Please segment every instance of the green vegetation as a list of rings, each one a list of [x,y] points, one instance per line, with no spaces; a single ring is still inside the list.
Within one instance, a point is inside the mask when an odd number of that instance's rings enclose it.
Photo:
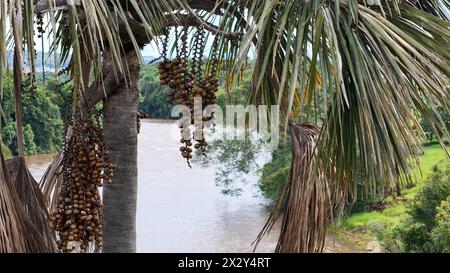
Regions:
[[[426,183],[409,206],[405,218],[400,221],[400,223],[388,229],[385,236],[381,238],[384,242],[387,250],[393,252],[450,252],[450,162],[444,161],[433,167],[432,171]]]
[[[395,198],[381,194],[373,197],[364,193],[364,183],[359,183],[359,198],[349,210],[342,222],[330,229],[343,239],[355,241],[355,236],[363,248],[368,240],[379,239],[387,242],[389,237],[391,242],[400,240],[392,234],[413,234],[421,230],[417,227],[413,230],[400,232],[404,226],[410,212],[409,208],[424,187],[433,187],[434,183],[428,183],[427,177],[432,171],[433,167],[438,161],[445,160],[445,154],[439,145],[431,145],[437,141],[432,131],[423,118],[421,122],[427,138],[423,140],[424,146],[424,155],[420,160],[420,168],[415,171],[415,185],[409,185],[401,189],[401,195]],[[257,182],[263,196],[270,200],[276,200],[287,179],[291,162],[291,150],[289,144],[280,146],[277,150],[273,151],[271,161],[261,167],[256,164],[254,155],[260,151],[260,143],[218,140],[210,144],[211,153],[206,157],[197,157],[197,162],[208,164],[212,162],[220,163],[216,175],[216,182],[224,194],[235,195],[241,192],[238,182],[245,182],[245,175],[251,170],[261,168],[261,179]],[[159,86],[157,67],[150,64],[141,71],[141,101],[140,110],[148,113],[153,118],[169,118],[171,107],[166,101],[167,90]],[[221,87],[218,94],[218,104],[222,107],[228,104],[245,104],[245,99],[251,84],[251,73],[253,68],[249,67],[242,75],[240,84],[232,88],[232,92],[229,95],[223,87],[224,79],[221,79]],[[439,214],[439,219],[431,218],[436,224],[434,229],[427,228],[427,238],[440,238],[435,240],[445,241],[447,233],[438,231],[445,231],[449,213],[445,209],[448,205],[443,204]],[[448,129],[450,130],[450,118],[442,109],[438,109]],[[417,239],[418,244],[424,243]],[[435,203],[432,208],[436,210]]]
[[[9,158],[12,157],[12,153],[10,149],[5,144],[1,143],[2,147],[1,146],[3,154],[5,158]]]
[[[366,241],[376,239],[382,241],[388,251],[414,251],[407,247],[399,247],[399,237],[408,238],[407,240],[414,241],[413,237],[420,231],[423,236],[430,237],[432,227],[429,225],[427,229],[423,229],[422,224],[412,224],[411,221],[415,223],[420,222],[419,220],[414,221],[412,215],[416,214],[424,209],[433,212],[442,200],[446,199],[449,195],[448,191],[444,191],[436,198],[430,198],[430,195],[439,191],[438,183],[442,182],[442,186],[449,187],[449,178],[448,174],[442,175],[441,168],[446,168],[448,173],[449,163],[445,153],[439,145],[435,145],[424,148],[425,154],[420,160],[420,170],[416,170],[416,185],[408,189],[402,190],[402,195],[395,199],[391,197],[386,198],[385,203],[386,208],[381,210],[360,212],[348,215],[342,222],[333,228],[333,231],[339,235],[343,240],[350,240],[353,235],[348,232],[365,234]],[[431,219],[435,223],[434,213],[430,213],[424,218]],[[440,224],[440,228],[433,232],[438,233],[438,230],[444,230]],[[415,243],[423,246],[423,240]],[[430,200],[427,204],[419,200]],[[427,209],[421,208],[426,204]],[[446,235],[450,234],[448,229]],[[438,237],[445,235],[439,234]],[[427,252],[431,251],[430,247]]]
[[[348,230],[359,229],[370,229],[371,226],[375,226],[379,223],[395,224],[405,217],[406,205],[412,201],[420,190],[426,183],[426,179],[432,170],[433,166],[438,162],[444,160],[446,156],[445,153],[439,145],[433,145],[435,146],[425,147],[424,150],[425,154],[420,160],[420,169],[416,170],[416,186],[402,191],[402,195],[395,200],[391,197],[389,197],[385,200],[387,208],[381,211],[362,212],[353,214],[344,220],[342,224],[343,228]]]
[[[436,137],[429,124],[423,118],[420,120],[420,124],[426,136],[426,141],[422,144],[426,145],[430,145],[438,143],[438,141]],[[448,113],[441,107],[438,107],[437,110],[443,120],[447,130],[448,131],[450,132],[450,117]],[[439,135],[442,139],[443,135],[443,132],[439,132]],[[450,83],[446,85],[450,87]]]
[[[241,185],[246,183],[247,175],[251,173],[257,173],[261,167],[257,160],[258,153],[264,148],[264,142],[259,139],[252,138],[248,136],[242,140],[224,140],[220,139],[212,141],[208,148],[209,153],[203,154],[200,152],[196,152],[193,162],[201,165],[202,166],[208,166],[212,164],[216,165],[215,181],[217,186],[221,188],[222,193],[226,195],[237,196],[242,193]]]
[[[447,197],[447,199],[441,202],[440,206],[436,209],[435,224],[434,228],[431,232],[431,240],[434,246],[441,252],[450,253],[450,197]]]
[[[171,117],[172,103],[167,102],[166,96],[170,89],[161,87],[159,79],[159,74],[158,69],[156,64],[151,64],[153,65],[148,65],[142,68],[140,75],[140,103],[139,110],[144,112],[148,114],[150,118],[168,119]]]
[[[328,230],[335,233],[344,241],[357,241],[363,249],[369,240],[377,239],[394,248],[394,242],[398,244],[398,236],[409,236],[409,241],[414,241],[413,236],[422,229],[421,225],[417,225],[411,230],[405,230],[404,227],[411,226],[408,219],[424,210],[429,212],[420,218],[424,220],[429,219],[434,225],[428,224],[421,234],[427,238],[437,238],[433,240],[446,241],[450,235],[448,228],[448,204],[443,202],[450,194],[444,190],[437,198],[431,198],[430,195],[436,194],[441,187],[445,186],[449,187],[450,179],[448,174],[442,175],[441,168],[447,168],[447,173],[450,165],[445,153],[439,145],[424,147],[424,154],[420,159],[419,168],[415,172],[416,184],[412,187],[402,189],[402,195],[396,198],[390,197],[370,198],[366,196],[357,201],[342,221]],[[282,146],[272,153],[272,160],[262,168],[262,176],[259,182],[259,187],[266,198],[276,200],[289,172],[291,155],[290,148]],[[383,209],[371,209],[371,206],[379,202],[383,204]],[[422,207],[425,202],[417,202],[418,198],[424,200],[429,200],[426,207]],[[440,205],[442,200],[443,203],[440,208],[435,208]],[[441,213],[434,213],[437,209]],[[391,251],[399,251],[398,248]],[[438,186],[439,180],[442,185]],[[418,240],[417,244],[422,244]]]
[[[49,153],[56,152],[62,145],[63,125],[62,116],[64,112],[64,100],[62,94],[68,93],[68,88],[63,88],[57,80],[50,78],[44,84],[40,83],[35,91],[28,91],[23,94],[24,137],[25,151],[26,154]],[[13,154],[17,154],[17,145],[14,104],[14,97],[12,93],[12,76],[7,74],[4,80],[4,91],[1,103],[4,115],[2,122],[2,133],[4,144]]]
[[[287,180],[291,164],[292,154],[289,144],[279,148],[272,153],[272,158],[271,162],[264,165],[262,169],[262,174],[261,178],[259,182],[259,187],[264,197],[273,200],[277,199],[284,185]]]

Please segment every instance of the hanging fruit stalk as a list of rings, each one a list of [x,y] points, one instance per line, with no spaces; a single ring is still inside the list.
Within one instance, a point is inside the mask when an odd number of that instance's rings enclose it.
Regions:
[[[214,113],[211,113],[211,117],[203,117],[203,110],[205,110],[207,106],[216,104],[216,93],[218,92],[219,82],[217,76],[217,67],[218,63],[217,58],[217,39],[216,39],[213,46],[213,55],[211,59],[211,64],[210,75],[205,77],[197,82],[197,87],[192,95],[193,99],[198,98],[202,98],[202,109],[195,109],[197,114],[194,118],[202,121],[200,125],[194,122],[196,128],[194,134],[196,134],[198,129],[199,130],[200,139],[196,139],[197,143],[193,147],[199,150],[203,153],[205,153],[208,144],[205,138],[204,130],[204,126],[206,122],[211,121],[214,117]],[[198,54],[194,62],[199,63],[200,71],[201,74],[201,65],[204,47],[203,48],[201,54]],[[204,44],[204,41],[201,36],[197,42],[198,43]]]
[[[42,79],[44,83],[46,78],[45,69],[45,44],[44,37],[45,33],[44,24],[44,20],[43,13],[38,13],[36,16],[37,19],[36,19],[38,34],[37,38],[41,40],[41,55],[42,75]]]
[[[201,138],[196,140],[195,148],[205,152],[207,144],[203,131],[205,122],[210,120],[214,117],[203,118],[203,112],[208,105],[214,105],[216,102],[216,92],[218,91],[219,83],[217,76],[217,54],[214,54],[215,57],[211,60],[212,64],[211,74],[205,77],[203,75],[202,70],[206,36],[203,27],[199,27],[193,38],[193,56],[191,69],[189,69],[187,44],[188,28],[184,26],[181,38],[176,40],[177,57],[171,61],[167,57],[168,34],[163,42],[163,61],[159,64],[160,82],[162,86],[168,86],[171,90],[166,97],[169,102],[176,102],[177,104],[187,106],[190,110],[191,117],[188,125],[195,125],[195,129],[192,133],[190,128],[183,123],[180,126],[182,138],[180,142],[184,145],[179,149],[183,158],[187,159],[188,165],[192,156],[193,137],[197,132],[197,130],[201,130],[200,134]],[[196,99],[201,99],[201,107],[195,104]],[[178,29],[175,29],[176,36],[179,37]],[[201,123],[195,123],[196,119],[202,121]],[[177,43],[181,40],[181,46]]]
[[[105,146],[103,132],[98,122],[89,117],[83,118],[78,116],[72,120],[72,133],[70,137],[66,138],[64,148],[63,173],[63,183],[61,191],[57,199],[57,205],[50,218],[50,227],[58,233],[59,239],[57,243],[60,250],[64,252],[70,252],[74,251],[87,252],[92,247],[96,253],[102,248],[102,234],[103,222],[102,209],[103,205],[100,197],[99,188],[105,183],[112,183],[113,172],[116,167],[108,160],[108,152]]]

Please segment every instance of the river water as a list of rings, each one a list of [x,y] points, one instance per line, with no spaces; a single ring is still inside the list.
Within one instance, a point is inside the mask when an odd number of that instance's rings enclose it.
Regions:
[[[257,196],[257,188],[253,185],[248,185],[242,195],[238,197],[224,196],[216,186],[214,181],[215,173],[214,167],[205,168],[194,165],[192,169],[188,168],[185,161],[181,159],[179,152],[179,133],[176,125],[165,122],[153,120],[143,120],[139,141],[138,165],[139,174],[137,228],[137,252],[249,252],[253,251],[252,243],[263,226],[270,210],[266,201]],[[27,157],[27,162],[32,173],[36,179],[40,179],[53,158],[52,155],[38,155]],[[342,243],[328,235],[325,252],[353,252],[357,251],[353,246]],[[274,231],[260,243],[257,252],[273,252],[275,247],[280,226],[276,226]]]

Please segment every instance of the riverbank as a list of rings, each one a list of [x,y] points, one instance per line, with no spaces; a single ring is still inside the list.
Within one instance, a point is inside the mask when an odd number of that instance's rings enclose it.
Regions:
[[[412,201],[420,190],[424,185],[426,178],[430,173],[434,165],[439,162],[446,159],[445,153],[439,145],[432,145],[434,146],[424,147],[424,154],[420,160],[420,170],[415,170],[416,180],[416,186],[402,190],[402,195],[396,198],[389,197],[384,201],[385,208],[379,211],[362,212],[353,214],[347,217],[340,223],[329,228],[329,232],[335,235],[336,237],[345,242],[353,242],[361,250],[370,251],[370,245],[378,241],[384,231],[404,220],[407,215],[407,210],[408,206]]]

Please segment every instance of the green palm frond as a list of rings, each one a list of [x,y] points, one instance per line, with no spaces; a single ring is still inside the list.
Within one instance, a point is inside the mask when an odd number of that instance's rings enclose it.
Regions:
[[[420,153],[420,145],[417,133],[421,134],[422,130],[417,120],[417,115],[422,115],[437,134],[443,131],[446,139],[450,138],[436,108],[440,106],[449,111],[449,94],[444,82],[450,71],[450,45],[448,13],[449,1],[366,1],[377,3],[369,5],[362,1],[287,1],[249,1],[254,8],[248,7],[252,23],[249,27],[241,49],[241,58],[247,54],[252,39],[258,39],[254,88],[250,94],[250,103],[279,104],[285,117],[285,128],[290,117],[310,122],[314,115],[312,109],[323,111],[323,128],[318,148],[323,155],[330,156],[338,163],[338,173],[343,183],[354,183],[357,171],[363,173],[372,186],[378,181],[384,181],[386,187],[392,187],[400,177],[406,178],[414,161]],[[320,103],[314,96],[322,96]],[[236,69],[242,64],[239,60]]]

